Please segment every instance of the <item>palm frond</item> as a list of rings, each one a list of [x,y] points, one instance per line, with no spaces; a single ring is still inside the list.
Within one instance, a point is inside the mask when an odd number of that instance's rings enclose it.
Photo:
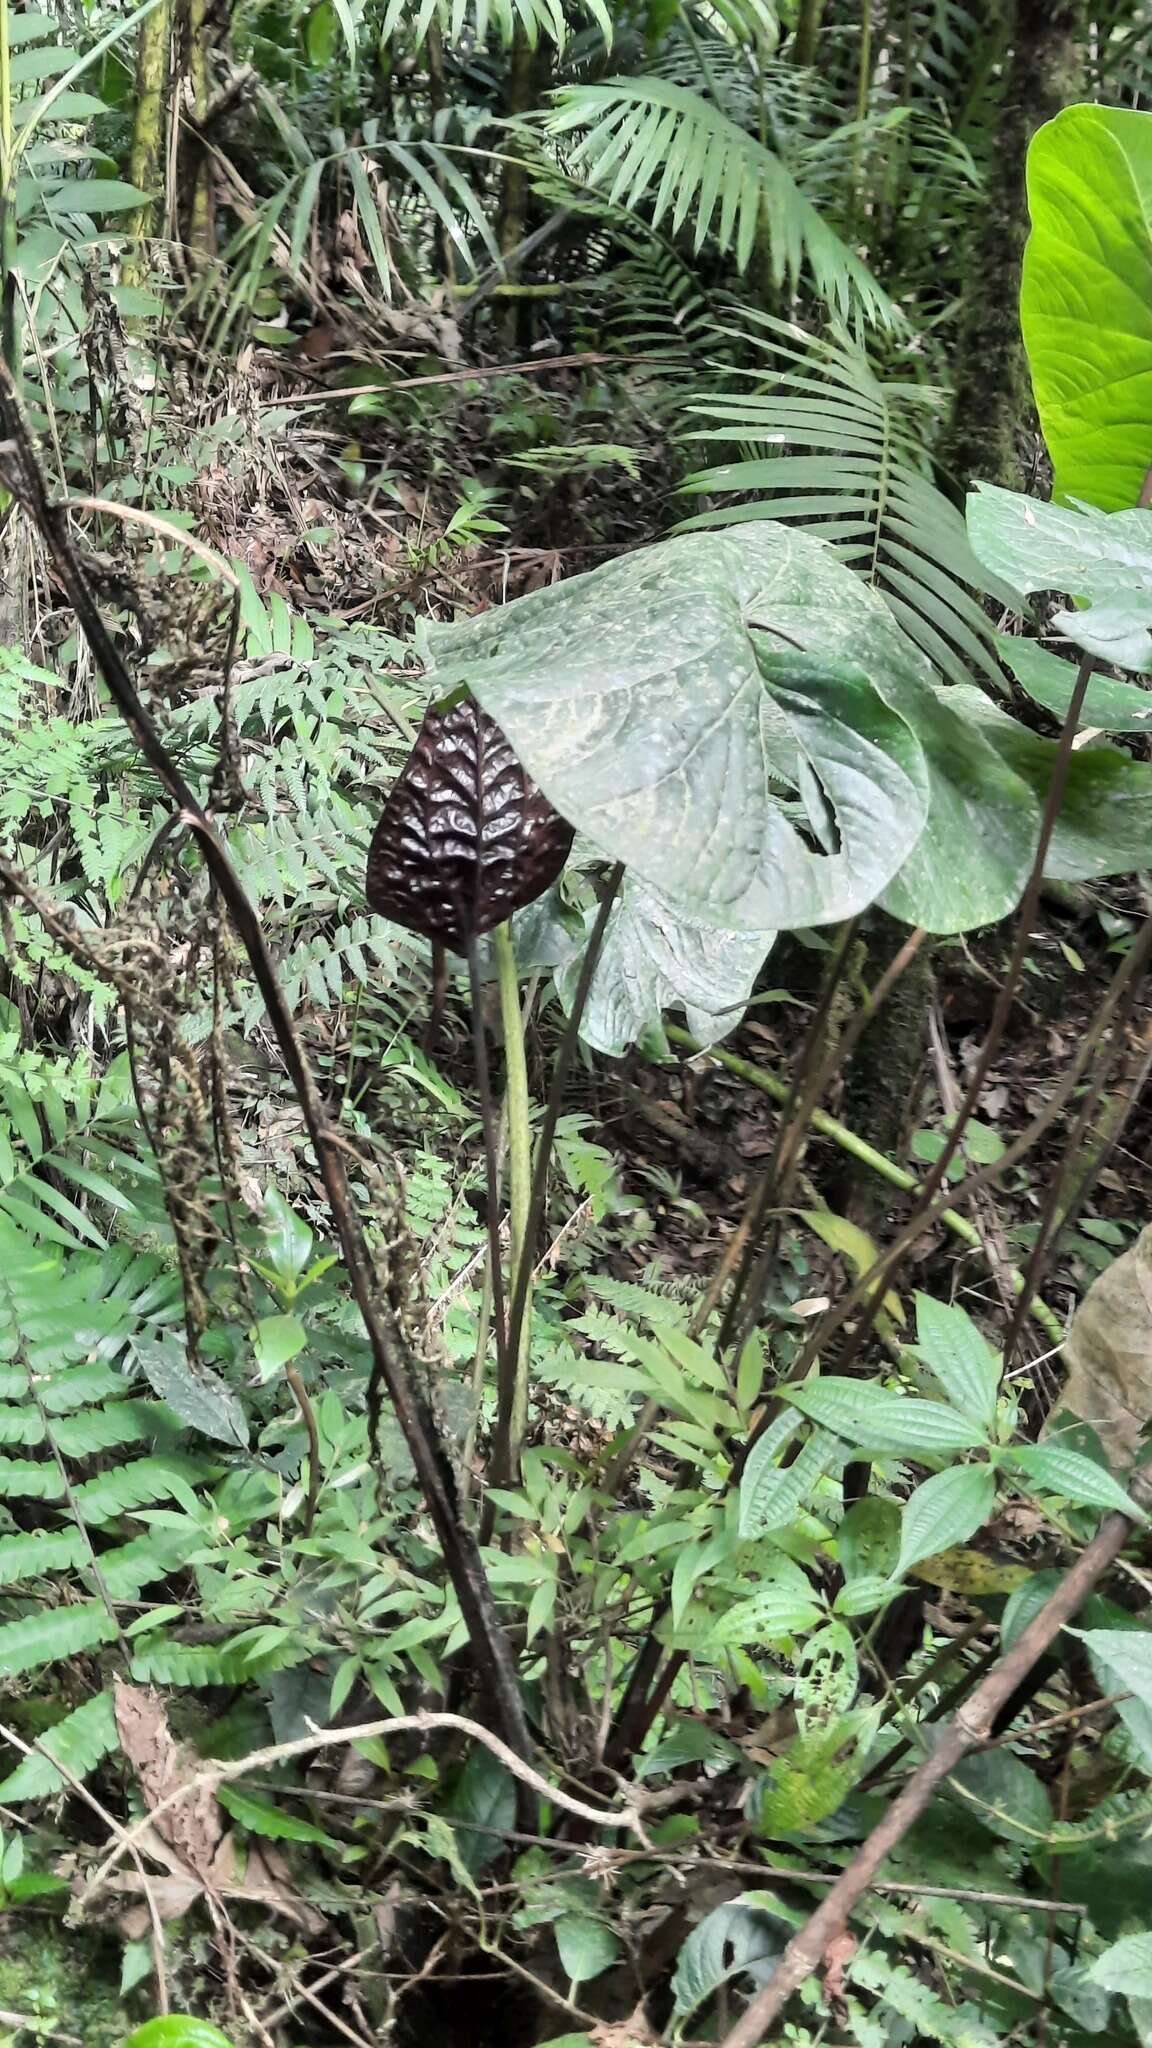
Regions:
[[[682,489],[698,496],[730,498],[687,522],[688,527],[712,527],[756,517],[799,522],[829,545],[883,595],[902,627],[950,682],[970,681],[973,671],[1002,688],[991,637],[991,625],[972,591],[988,589],[987,577],[970,550],[961,513],[933,484],[923,455],[937,396],[930,388],[880,377],[863,349],[844,334],[825,341],[767,316],[745,313],[746,328],[730,337],[763,350],[766,367],[753,371],[751,390],[737,384],[692,401],[686,410],[707,424],[688,433],[689,441],[734,451],[733,458],[690,475]]]
[[[836,317],[893,329],[901,316],[867,268],[803,194],[782,159],[700,94],[665,80],[647,77],[560,88],[544,125],[555,138],[579,132],[573,163],[588,183],[630,209],[649,208],[653,226],[668,218],[674,234],[692,217],[695,250],[710,238],[744,270],[761,240],[767,247],[775,284],[795,290],[803,275],[816,295]]]
[[[381,41],[386,42],[401,34],[409,44],[422,44],[434,25],[447,43],[458,43],[468,31],[482,46],[492,34],[505,46],[510,45],[519,31],[534,48],[542,36],[558,49],[563,49],[570,35],[563,0],[420,0],[414,9],[410,0],[388,0],[380,30]],[[613,21],[605,0],[580,0],[578,12],[597,26],[607,46],[612,43]]]

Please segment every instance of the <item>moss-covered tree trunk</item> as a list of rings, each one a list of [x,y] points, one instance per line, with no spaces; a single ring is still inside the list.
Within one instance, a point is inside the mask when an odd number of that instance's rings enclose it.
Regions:
[[[166,152],[166,101],[170,31],[170,11],[164,0],[141,22],[137,37],[134,112],[128,176],[130,182],[149,197],[129,218],[128,232],[134,244],[124,263],[125,281],[140,284],[147,270],[147,256],[141,244],[156,231],[157,200],[163,187]]]
[[[953,415],[942,458],[949,480],[961,496],[975,476],[1010,489],[1022,483],[1020,433],[1031,412],[1031,393],[1018,313],[1022,260],[1028,229],[1025,174],[1027,148],[1034,131],[1074,97],[1082,71],[1083,0],[1015,0],[1010,51],[999,111],[996,140],[983,211],[968,267],[969,286],[961,309]]]
[[[906,968],[874,1021],[864,1030],[850,1064],[838,1113],[841,1120],[879,1151],[898,1158],[907,1140],[910,1108],[922,1075],[929,1009],[934,981],[930,950],[925,946]],[[866,1228],[876,1227],[891,1202],[891,1194],[876,1177],[847,1156],[840,1164],[835,1184],[829,1189],[831,1203]],[[866,951],[860,977],[873,989],[907,938],[909,929],[881,911],[870,912],[865,930]]]
[[[790,49],[791,61],[798,65],[811,65],[815,62],[818,38],[826,0],[801,0],[797,16],[796,26]]]

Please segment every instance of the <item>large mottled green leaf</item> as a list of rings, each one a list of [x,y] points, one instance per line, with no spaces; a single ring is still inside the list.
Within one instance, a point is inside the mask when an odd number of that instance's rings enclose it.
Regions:
[[[1146,867],[1152,842],[1152,767],[1105,743],[1075,751],[1069,762],[1065,795],[1052,838],[1045,871],[1053,879],[1079,881]],[[1039,807],[1049,786],[1057,743],[1039,736],[1003,712],[979,691],[965,689],[954,694],[963,699],[973,725],[978,727],[1020,779],[1030,785]]]
[[[739,1024],[775,933],[734,931],[701,922],[671,908],[643,884],[627,879],[613,909],[582,1017],[581,1036],[597,1049],[616,1056],[638,1043],[658,1057],[669,1051],[661,1017],[668,1008],[683,1009],[691,1035],[702,1047],[712,1044]],[[575,957],[559,977],[560,992],[567,1008],[579,975],[580,959]]]
[[[622,860],[679,912],[726,928],[768,931],[830,921],[878,897],[898,917],[946,933],[1007,915],[1019,897],[1035,845],[1038,811],[1032,792],[933,682],[931,669],[875,595],[816,538],[765,519],[714,533],[686,534],[473,620],[429,630],[435,686],[467,682],[502,727],[549,798],[605,855]]]
[[[968,496],[967,525],[975,552],[1023,599],[1039,591],[1057,590],[1084,602],[1084,609],[1071,609],[1053,615],[1052,630],[1097,657],[1137,671],[1152,668],[1152,510],[1138,509],[1106,513],[1087,507],[1071,509],[1035,500],[982,483]]]
[[[436,688],[466,683],[507,734],[531,774],[558,809],[610,858],[622,860],[680,911],[734,929],[768,931],[841,919],[875,898],[917,842],[927,806],[923,772],[906,727],[884,700],[877,671],[900,636],[883,608],[821,543],[766,521],[719,533],[681,536],[472,619],[428,630]],[[847,608],[873,630],[874,648],[857,645],[834,676],[826,664],[828,615]]]
[[[1004,634],[996,635],[997,650],[1028,697],[1046,709],[1061,723],[1066,718],[1078,675],[1078,663],[1057,656],[1033,640]],[[1077,722],[1079,727],[1111,732],[1148,732],[1152,727],[1152,691],[1139,684],[1095,674],[1089,680]]]
[[[1038,130],[1028,155],[1028,194],[1032,225],[1023,265],[1021,319],[1041,423],[1054,466],[1056,494],[1113,511],[1136,505],[1152,455],[1152,114],[1095,105],[1075,105]]]

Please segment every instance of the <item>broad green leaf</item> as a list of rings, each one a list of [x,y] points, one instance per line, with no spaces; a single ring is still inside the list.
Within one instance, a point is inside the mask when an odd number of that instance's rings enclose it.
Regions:
[[[986,1440],[983,1430],[944,1404],[898,1393],[886,1393],[875,1382],[830,1376],[811,1380],[782,1390],[790,1402],[822,1426],[848,1439],[860,1455],[943,1455],[981,1445]]]
[[[1110,1991],[1123,1993],[1130,1998],[1152,1999],[1152,1932],[1143,1932],[1120,1939],[1092,1962],[1087,1971],[1090,1980]]]
[[[150,2020],[127,2037],[122,2048],[232,2048],[232,2043],[214,2026],[207,2022],[180,2015],[170,2015]]]
[[[1077,679],[1078,664],[1056,656],[1033,640],[1002,634],[996,636],[997,649],[1025,692],[1063,724]],[[1108,676],[1093,675],[1088,683],[1077,725],[1107,732],[1146,732],[1152,729],[1152,690]]]
[[[987,1430],[994,1424],[1002,1363],[963,1308],[945,1304],[920,1292],[916,1297],[918,1351],[951,1402],[959,1410]]]
[[[147,203],[149,195],[124,181],[105,178],[68,179],[63,185],[45,191],[44,202],[49,213],[54,216],[92,215],[133,209]]]
[[[500,1854],[504,1838],[516,1823],[516,1783],[502,1763],[487,1749],[477,1744],[471,1749],[444,1809],[445,1816],[453,1825],[462,1862],[474,1877]]]
[[[844,602],[893,635],[886,611],[820,543],[765,521],[714,534],[683,535],[520,599],[506,609],[428,631],[435,689],[467,683],[502,727],[544,793],[609,858],[622,860],[679,912],[735,930],[772,932],[787,925],[828,922],[876,895],[914,845],[924,818],[925,796],[915,742],[859,666],[833,674],[823,657],[826,616]],[[835,849],[818,852],[802,837],[782,800],[787,784],[807,811],[808,837],[826,840],[835,820]],[[782,661],[778,648],[817,642],[814,658]]]
[[[1010,1750],[997,1748],[967,1757],[950,1776],[947,1787],[989,1831],[1006,1840],[1023,1842],[1036,1849],[1046,1840],[1052,1821],[1052,1808],[1046,1789],[1025,1763]]]
[[[774,1963],[787,1942],[787,1923],[760,1907],[751,1907],[739,1898],[713,1909],[688,1937],[680,1951],[673,1980],[674,2013],[681,2020],[692,2014],[728,1980],[757,1969],[762,1982],[765,1966]]]
[[[248,1429],[244,1411],[236,1396],[212,1369],[190,1360],[182,1339],[171,1333],[157,1340],[137,1339],[134,1348],[149,1384],[179,1419],[190,1428],[209,1438],[241,1447],[248,1445]]]
[[[1113,511],[1136,505],[1152,455],[1152,115],[1103,105],[1072,105],[1038,130],[1028,150],[1027,180],[1032,229],[1024,256],[1020,311],[1038,411],[1053,465],[1055,493]]]
[[[1104,1692],[1128,1692],[1133,1698],[1118,1701],[1116,1710],[1147,1765],[1152,1767],[1152,1634],[1143,1628],[1123,1629],[1086,1629],[1082,1635],[1098,1682]]]
[[[883,603],[821,540],[765,518],[715,532],[690,532],[465,622],[426,629],[435,689],[469,683],[556,806],[609,858],[621,859],[675,911],[731,931],[764,931],[825,922],[877,897],[896,917],[945,933],[997,920],[1015,907],[1029,869],[1040,813],[1037,794],[978,726],[964,693],[934,689],[932,671]]]
[[[858,1660],[853,1634],[841,1621],[832,1619],[805,1640],[798,1662],[796,1682],[793,1696],[800,1733],[808,1733],[844,1715],[854,1702],[859,1684]]]
[[[1091,879],[1139,868],[1144,864],[1152,828],[1152,767],[1118,748],[1102,743],[1074,752],[1068,764],[1065,794],[1044,868],[1047,876],[1068,881]],[[951,696],[963,702],[972,722],[1011,767],[1020,782],[1031,786],[1037,805],[1042,804],[1050,784],[1057,743],[1036,734],[1007,715],[978,689],[956,688]]]
[[[299,1317],[291,1314],[277,1314],[261,1318],[254,1326],[250,1334],[254,1352],[262,1379],[268,1379],[278,1372],[304,1349],[307,1343],[307,1330]]]
[[[1009,1649],[1041,1610],[1061,1582],[1061,1574],[1055,1570],[1044,1570],[1029,1575],[1010,1595],[1001,1618],[1001,1638],[1004,1649]]]
[[[995,1502],[995,1472],[987,1463],[954,1467],[927,1480],[912,1494],[903,1512],[901,1548],[894,1577],[902,1576],[915,1563],[966,1542],[990,1518]]]
[[[849,1583],[863,1579],[886,1578],[894,1569],[899,1552],[901,1515],[898,1503],[877,1495],[869,1495],[851,1505],[844,1515],[837,1533],[837,1554],[844,1576]]]
[[[978,484],[967,500],[967,524],[975,552],[1024,600],[1039,591],[1055,590],[1084,602],[1084,609],[1070,609],[1053,614],[1050,630],[1103,660],[1136,670],[1152,669],[1152,510],[1134,509],[1107,513],[1087,507],[1072,509],[1031,499],[988,484]]]
[[[662,1022],[663,1011],[672,1007],[684,1010],[688,1029],[698,1044],[707,1047],[739,1025],[775,933],[726,930],[677,911],[640,883],[627,878],[612,912],[583,1013],[580,1035],[597,1050],[619,1056],[637,1043],[661,1058],[669,1053]],[[562,972],[557,981],[565,1007],[570,1009],[582,963],[582,952]],[[590,908],[586,925],[589,932],[597,914]]]
[[[617,1961],[621,1953],[621,1944],[609,1926],[599,1919],[579,1913],[562,1914],[553,1924],[561,1966],[570,1983],[583,1983],[600,1975]]]
[[[1056,1495],[1074,1504],[1123,1511],[1136,1520],[1146,1520],[1144,1513],[1119,1483],[1101,1466],[1091,1459],[1052,1442],[1013,1448],[1010,1460],[1012,1466],[1023,1474],[1029,1485],[1041,1491]]]
[[[282,1286],[297,1280],[307,1270],[311,1257],[314,1235],[308,1224],[291,1209],[278,1189],[270,1188],[264,1195],[265,1250],[269,1263]],[[265,616],[261,612],[268,643],[262,652],[271,652],[271,636]]]

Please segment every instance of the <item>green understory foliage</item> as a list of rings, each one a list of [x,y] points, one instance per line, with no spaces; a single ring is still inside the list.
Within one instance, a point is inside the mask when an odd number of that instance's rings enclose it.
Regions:
[[[0,0],[0,343],[64,514],[29,516],[29,484],[0,450],[0,2048],[59,2038],[134,2048],[322,2048],[332,2041],[498,2040],[510,2048],[721,2048],[799,1930],[1112,1514],[1125,1540],[995,1721],[907,1828],[768,2034],[794,2048],[1075,2048],[1152,2043],[1152,1650],[1148,1631],[1146,1013],[1152,436],[1152,15],[1142,0],[1005,10],[973,0],[323,1],[23,13]],[[462,928],[445,956],[372,905],[368,851],[430,706],[494,719],[537,791],[575,831],[563,872],[498,930]],[[991,264],[989,195],[1058,75],[1082,96],[1039,130],[1017,168],[1030,231],[1009,347],[1036,403],[1011,425],[1020,489],[956,471],[955,396]],[[925,971],[901,1135],[880,1140],[836,1069],[866,1028],[877,1072],[873,992],[900,947]],[[402,851],[444,888],[433,784],[448,778],[447,865],[527,801],[512,772],[486,813],[459,758],[433,762]],[[137,188],[148,24],[163,47],[157,189]],[[1013,954],[1014,918],[1040,898],[979,1100],[959,1110]],[[326,1143],[340,1156],[392,1389],[358,1299]],[[226,906],[203,818],[171,796],[174,767],[207,810],[268,962]],[[274,972],[315,1092],[295,1087],[266,994]],[[76,547],[114,653],[76,623],[67,547]],[[143,747],[111,684],[119,655],[160,738]],[[477,1604],[506,1650],[506,1671],[477,1656]],[[533,1745],[531,1778],[516,1763],[507,1685]],[[937,1163],[940,1199],[892,1251]]]

